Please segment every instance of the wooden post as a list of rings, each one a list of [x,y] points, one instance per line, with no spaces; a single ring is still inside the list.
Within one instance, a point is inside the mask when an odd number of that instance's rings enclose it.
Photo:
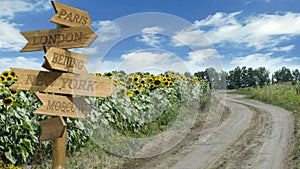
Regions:
[[[41,141],[53,140],[53,149],[52,169],[65,169],[66,165],[67,117],[74,118],[84,118],[89,111],[87,104],[82,98],[73,99],[72,95],[78,95],[98,97],[107,97],[114,91],[115,87],[110,79],[104,78],[98,78],[89,75],[83,63],[88,59],[88,56],[66,50],[72,48],[87,47],[97,38],[97,34],[90,28],[91,20],[87,12],[76,8],[52,1],[56,14],[49,20],[57,24],[57,29],[32,31],[20,33],[29,41],[20,52],[24,52],[44,50],[45,54],[45,62],[42,66],[50,71],[41,71],[25,69],[11,68],[20,79],[10,87],[10,89],[23,90],[33,90],[43,92],[35,94],[43,104],[34,114],[43,114],[55,116],[54,118],[40,121],[42,132]],[[62,95],[51,95],[45,96],[44,92],[56,93]],[[67,19],[74,15],[73,19]],[[74,103],[81,106],[76,107]]]
[[[60,138],[56,138],[54,141],[53,139],[53,153],[52,169],[65,169],[66,163],[66,148],[67,128],[65,127],[63,134],[64,135]],[[65,121],[68,119],[64,118]]]

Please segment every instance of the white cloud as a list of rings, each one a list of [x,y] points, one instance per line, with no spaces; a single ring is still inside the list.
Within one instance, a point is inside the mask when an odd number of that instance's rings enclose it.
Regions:
[[[130,72],[149,71],[159,71],[164,72],[170,70],[172,70],[178,72],[182,72],[189,71],[181,58],[169,52],[159,51],[138,51],[130,53],[121,55],[122,61],[117,69],[122,70],[126,72]]]
[[[109,72],[117,70],[119,69],[117,69],[120,64],[120,62],[118,61],[106,61],[100,62],[102,61],[97,59],[95,60],[96,59],[93,60],[91,59],[87,61],[85,65],[89,73],[93,73],[100,72],[104,73],[105,72]]]
[[[226,25],[234,25],[238,23],[236,19],[234,18],[238,15],[242,13],[240,12],[236,12],[227,14],[225,13],[217,12],[216,14],[208,16],[206,19],[198,21],[197,19],[194,23],[194,25],[198,27],[207,26],[213,26],[218,27]]]
[[[137,38],[137,40],[145,43],[151,46],[155,46],[155,47],[161,43],[163,39],[161,39],[163,38],[157,35],[158,34],[159,34],[163,32],[165,30],[159,27],[155,26],[156,27],[147,27],[143,29],[142,28],[141,35],[142,37],[141,38]]]
[[[206,36],[213,43],[217,43],[230,42],[240,44],[245,44],[249,47],[255,47],[256,49],[260,49],[273,47],[279,44],[283,41],[290,40],[294,36],[298,36],[300,33],[300,13],[291,13],[293,12],[270,14],[264,14],[254,15],[247,17],[241,17],[242,12],[228,13],[230,14],[224,13],[219,12],[215,14],[204,19],[199,21],[195,21],[194,25],[199,28],[198,35],[202,34]],[[197,44],[201,40],[197,40],[196,33],[192,34],[190,30],[179,32],[177,36],[186,36],[189,38],[183,38],[190,44]]]
[[[122,70],[128,73],[141,72],[145,72],[160,73],[171,70],[178,72],[182,72],[183,73],[187,71],[191,71],[185,64],[185,63],[181,58],[177,56],[172,53],[164,51],[135,51],[128,53],[121,55],[120,60],[110,61],[105,60],[101,62],[100,60],[89,61],[85,64],[89,72],[105,72],[117,70]]]
[[[0,49],[6,51],[18,51],[26,44],[26,40],[25,39],[20,33],[20,27],[23,25],[14,23],[12,21],[17,13],[31,12],[32,13],[38,12],[50,9],[50,5],[49,1],[43,0],[28,1],[20,0],[1,0],[0,3],[0,26],[1,24],[0,31]]]
[[[288,52],[292,50],[293,48],[294,50],[295,45],[290,45],[281,47],[276,47],[272,49],[271,50],[271,51],[278,52]]]
[[[141,72],[161,73],[167,71],[173,71],[182,73],[186,72],[190,72],[194,73],[205,68],[206,64],[210,64],[209,61],[210,60],[218,59],[218,55],[214,49],[208,49],[198,50],[193,52],[189,52],[185,60],[184,60],[173,53],[166,51],[159,50],[155,49],[149,49],[151,50],[137,51],[133,51],[129,53],[122,54],[119,60],[111,61],[103,61],[97,60],[89,61],[85,64],[89,72],[106,72],[116,70],[122,70],[128,73]]]
[[[272,54],[274,53],[254,53],[256,54],[251,54],[246,56],[240,57],[236,57],[229,63],[233,65],[233,67],[240,66],[245,66],[254,68],[263,67],[264,67],[272,72],[273,72],[279,69],[284,66],[292,68],[296,67],[300,67],[294,62],[300,59],[300,58],[294,57],[287,58],[285,57],[272,57]]]
[[[191,72],[195,72],[203,70],[206,68],[210,67],[214,67],[217,71],[221,71],[223,68],[220,62],[220,57],[216,50],[211,48],[207,48],[207,49],[196,50],[188,53],[187,56],[187,60],[185,61],[184,62],[190,70]]]
[[[26,41],[24,37],[20,34],[19,25],[13,23],[9,23],[9,22],[4,20],[0,20],[0,26],[1,24],[0,31],[0,49],[6,51],[19,51],[26,43]]]
[[[32,1],[26,0],[1,0],[0,3],[0,9],[1,13],[0,14],[0,18],[6,18],[10,20],[14,18],[16,13],[27,12],[38,12],[50,9],[51,8],[51,4],[49,1],[45,0],[30,0]]]
[[[217,52],[213,49],[209,48],[209,49],[198,50],[194,51],[188,53],[188,59],[193,62],[199,62],[203,63],[208,59],[218,58],[218,56]]]
[[[185,45],[195,49],[200,48],[206,47],[210,45],[210,43],[206,37],[204,36],[203,35],[203,31],[200,30],[196,28],[187,28],[178,32],[171,38],[174,45],[177,46],[185,46]]]
[[[20,56],[18,57],[9,57],[0,58],[0,70],[7,70],[11,68],[11,67],[20,68],[36,70],[45,70],[41,67],[42,63],[36,58],[29,58]]]
[[[90,55],[97,54],[98,50],[98,47],[96,46],[92,47],[80,48],[76,48],[70,49],[70,51],[80,53],[87,55]]]
[[[96,39],[99,40],[100,42],[104,42],[114,40],[120,38],[121,34],[121,30],[118,25],[114,22],[112,21],[106,20],[104,21],[99,21],[93,22],[93,27],[95,27],[96,31],[96,33],[100,36]]]

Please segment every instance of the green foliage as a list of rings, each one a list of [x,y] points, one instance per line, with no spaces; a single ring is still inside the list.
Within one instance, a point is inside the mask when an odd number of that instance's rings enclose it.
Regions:
[[[122,134],[127,136],[142,137],[149,136],[166,129],[174,122],[177,117],[180,105],[190,105],[201,98],[202,94],[209,91],[209,87],[202,79],[191,76],[186,76],[170,72],[155,76],[155,75],[139,73],[127,75],[123,72],[110,72],[105,74],[115,82],[117,89],[112,95],[106,98],[101,98],[85,97],[92,107],[92,111],[87,118],[81,121],[76,119],[67,119],[68,126],[67,131],[67,154],[70,155],[76,154],[82,147],[86,147],[90,144],[94,144],[90,137],[100,124],[107,124]],[[18,79],[12,71],[6,71],[1,74],[0,91],[0,158],[6,164],[22,165],[26,164],[45,167],[49,158],[51,160],[52,142],[48,141],[44,142],[39,141],[42,132],[38,121],[52,118],[49,116],[32,114],[36,109],[41,106],[41,102],[38,100],[33,91],[18,91],[10,90],[8,87]],[[118,139],[118,137],[113,137],[108,139]],[[102,76],[98,72],[95,76]]]
[[[260,86],[260,87],[268,85],[272,82],[272,84],[279,83],[291,82],[295,84],[300,82],[300,74],[298,68],[293,71],[285,67],[283,67],[277,71],[272,74],[272,79],[270,79],[270,73],[265,67],[261,67],[254,69],[250,67],[248,70],[245,66],[241,68],[239,66],[234,69],[229,71],[228,73],[223,71],[218,72],[213,68],[208,68],[204,71],[200,71],[195,73],[194,75],[203,79],[209,84],[211,89],[236,89],[250,87],[255,87]]]
[[[156,132],[166,129],[176,120],[180,106],[185,105],[189,105],[198,100],[202,94],[209,91],[208,85],[202,79],[196,78],[193,76],[185,76],[173,73],[167,73],[155,76],[155,75],[139,73],[129,75],[111,72],[109,76],[118,86],[115,92],[109,97],[102,99],[88,98],[89,102],[94,106],[93,111],[88,116],[85,121],[85,125],[90,126],[95,130],[98,121],[99,122],[107,124],[122,134],[139,137],[144,137],[156,133],[152,130],[148,128],[155,128]],[[160,81],[159,85],[155,85],[154,81]],[[138,94],[134,93],[134,91],[139,90]],[[131,92],[135,94],[127,94]]]
[[[35,97],[33,93],[26,92],[20,91],[16,94],[12,94],[10,90],[8,89],[7,84],[0,83],[0,87],[1,89],[0,94],[1,98],[11,98],[12,100],[10,105],[5,104],[4,99],[0,101],[0,146],[0,155],[5,163],[19,164],[23,164],[29,162],[30,158],[38,148],[39,142],[38,138],[40,131],[37,119],[39,117],[34,117],[32,112],[41,104],[38,101]],[[48,149],[46,147],[45,151]]]
[[[0,75],[2,78],[0,84],[0,154],[0,158],[6,164],[24,165],[25,164],[36,164],[40,163],[46,159],[51,159],[52,143],[50,142],[40,142],[39,138],[42,132],[38,121],[50,118],[50,116],[32,114],[36,109],[42,105],[32,91],[18,91],[10,90],[9,88],[17,79],[11,71],[5,71]],[[67,151],[69,154],[84,146],[88,139],[82,126],[78,120],[70,120],[68,124],[68,134]]]

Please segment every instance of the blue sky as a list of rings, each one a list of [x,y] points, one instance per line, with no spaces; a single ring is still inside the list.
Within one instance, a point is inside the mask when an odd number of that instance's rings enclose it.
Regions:
[[[133,0],[123,1],[119,0],[93,1],[71,0],[56,0],[59,2],[88,11],[93,22],[92,28],[99,36],[89,48],[71,50],[91,56],[86,65],[89,72],[104,72],[114,70],[124,70],[129,73],[139,71],[161,72],[169,70],[181,72],[189,71],[194,72],[213,66],[218,70],[231,70],[237,66],[258,67],[263,66],[272,72],[284,66],[293,70],[300,69],[300,0],[292,0],[197,0],[182,1],[176,0],[153,0],[149,1]],[[44,60],[43,51],[37,52],[19,52],[26,43],[25,39],[19,32],[38,30],[54,29],[56,25],[48,21],[54,15],[54,10],[49,0],[0,0],[0,71],[13,67],[44,70],[41,66]]]

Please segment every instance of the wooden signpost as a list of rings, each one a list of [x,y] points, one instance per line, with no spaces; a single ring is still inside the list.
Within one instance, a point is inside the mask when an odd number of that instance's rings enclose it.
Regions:
[[[86,55],[85,55],[78,53],[72,52],[65,50],[59,48],[51,47],[47,52],[45,55],[45,61],[43,65],[43,67],[49,70],[50,69],[59,70],[72,73],[83,74],[88,74],[88,73],[84,65],[84,64],[87,60],[89,57]]]
[[[63,25],[68,26],[74,27],[81,26],[90,26],[92,22],[88,14],[88,12],[75,8],[69,6],[56,2],[52,1],[52,3],[56,13],[50,20],[52,22]]]
[[[62,137],[65,131],[67,125],[66,123],[61,116],[60,117],[56,117],[46,120],[44,120],[39,122],[41,126],[43,132],[40,138],[41,141],[54,140],[57,138],[58,138]]]
[[[45,50],[45,61],[42,66],[50,71],[42,71],[14,68],[11,69],[20,79],[9,88],[17,90],[27,90],[40,91],[35,94],[42,103],[42,106],[33,113],[38,114],[42,114],[54,116],[53,118],[47,120],[39,121],[42,129],[41,141],[53,140],[53,152],[52,169],[64,169],[66,162],[66,149],[67,127],[66,118],[83,118],[92,110],[83,97],[74,97],[71,95],[82,96],[107,97],[114,91],[115,87],[110,79],[106,78],[89,75],[84,65],[89,57],[82,54],[68,51],[67,48],[74,48],[87,47],[97,38],[97,34],[90,28],[91,20],[87,12],[76,8],[52,1],[53,6],[56,14],[49,20],[57,24],[57,29],[32,31],[28,32],[21,32],[28,42],[21,51],[22,52]],[[44,92],[61,94],[60,95],[48,94],[42,93]]]
[[[15,68],[11,68],[14,73],[19,77],[19,80],[14,83],[10,88],[12,89],[41,91],[42,92],[47,92],[63,94],[79,95],[84,96],[91,96],[100,97],[104,98],[110,95],[114,90],[114,86],[109,78],[92,76],[87,74],[76,74],[56,72],[51,72],[34,70]]]
[[[74,118],[85,118],[85,114],[78,109],[76,105],[76,104],[73,103],[71,99],[65,96],[44,94],[40,93],[36,93],[36,95],[42,103],[42,105],[39,109],[34,112],[34,114],[43,114],[55,116],[59,115],[60,116]],[[84,102],[82,103],[88,104],[83,100]]]
[[[21,32],[21,34],[29,41],[21,51],[22,52],[37,51],[44,50],[43,46],[50,47],[58,47],[66,49],[69,48],[75,48],[88,47],[97,37],[96,33],[89,27],[83,26],[79,27],[69,28],[61,28],[46,30],[41,30],[25,32]]]

